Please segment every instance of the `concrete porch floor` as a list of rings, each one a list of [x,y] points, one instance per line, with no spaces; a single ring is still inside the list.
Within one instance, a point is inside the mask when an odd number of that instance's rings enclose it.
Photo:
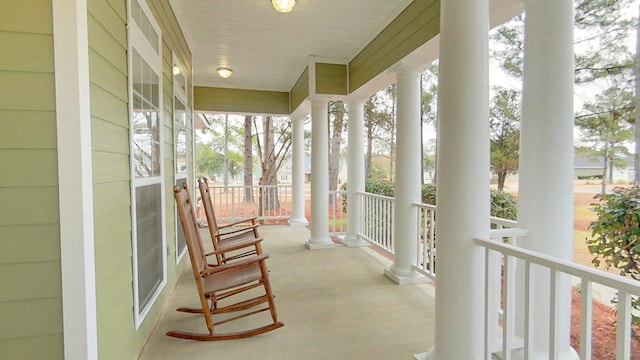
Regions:
[[[179,306],[195,306],[199,304],[190,265],[183,274],[165,306],[163,314],[139,359],[150,360],[175,359],[365,359],[413,359],[413,354],[426,352],[434,343],[435,288],[433,284],[398,286],[383,275],[383,270],[390,262],[366,248],[349,248],[339,244],[334,249],[308,250],[304,245],[310,233],[305,227],[263,226],[259,229],[264,239],[263,248],[271,257],[267,261],[279,319],[285,323],[284,327],[255,337],[230,341],[204,342],[172,338],[164,335],[169,330],[182,330],[208,333],[202,315],[180,313],[173,310]],[[267,323],[268,314],[259,315],[232,322],[230,326],[256,327]],[[208,234],[203,239],[207,244]]]

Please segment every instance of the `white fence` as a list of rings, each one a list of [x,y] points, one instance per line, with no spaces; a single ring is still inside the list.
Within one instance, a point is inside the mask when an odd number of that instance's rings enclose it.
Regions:
[[[393,230],[394,222],[394,198],[368,193],[359,193],[358,199],[360,211],[360,228],[357,232],[359,238],[363,239],[387,253],[393,256],[394,252]]]
[[[593,285],[601,285],[614,289],[617,295],[617,314],[616,329],[617,343],[615,351],[616,359],[631,359],[632,323],[632,297],[637,298],[640,294],[640,282],[549,256],[537,253],[495,240],[475,239],[476,244],[485,248],[486,261],[485,270],[485,359],[490,360],[492,352],[501,351],[505,360],[512,359],[511,351],[521,348],[525,359],[532,357],[532,341],[531,330],[536,320],[534,311],[529,311],[533,301],[548,301],[550,311],[549,324],[549,359],[556,359],[560,356],[557,346],[560,339],[569,335],[556,332],[558,318],[567,315],[558,313],[556,303],[562,276],[570,276],[578,279],[580,284],[581,303],[580,318],[580,346],[579,353],[581,359],[592,359],[592,334],[593,302]],[[548,299],[535,298],[532,289],[532,266],[547,269],[550,294]],[[502,315],[502,340],[498,341],[490,335],[498,333],[498,319],[495,315],[501,294],[503,304]],[[514,309],[517,304],[522,307],[525,322],[519,330],[522,336],[516,336],[516,313]],[[493,234],[494,239],[504,236],[521,236],[525,234],[519,229]],[[516,286],[524,291],[524,304],[516,303]],[[503,273],[502,294],[498,282],[498,289],[491,287]],[[523,268],[523,278],[516,278],[516,263]]]

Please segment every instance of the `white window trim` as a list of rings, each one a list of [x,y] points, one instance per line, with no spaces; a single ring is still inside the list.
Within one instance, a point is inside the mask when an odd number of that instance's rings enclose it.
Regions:
[[[95,246],[94,229],[91,127],[87,17],[87,5],[85,0],[58,0],[52,2],[53,26],[53,40],[55,64],[55,76],[58,171],[58,183],[60,222],[60,242],[62,294],[62,307],[64,342],[64,357],[68,359],[98,359],[97,306],[95,264]]]
[[[147,305],[143,309],[139,308],[139,298],[137,281],[138,277],[137,250],[136,191],[137,187],[154,184],[161,184],[161,206],[162,248],[166,249],[166,210],[165,190],[164,140],[162,80],[163,82],[162,55],[162,37],[161,30],[145,0],[137,0],[140,6],[145,13],[155,31],[158,35],[158,51],[154,50],[140,29],[131,17],[131,2],[136,0],[127,0],[128,12],[128,72],[130,76],[133,72],[132,65],[132,57],[134,48],[153,70],[157,70],[159,98],[158,111],[160,151],[160,176],[151,178],[136,179],[134,166],[135,162],[133,154],[130,158],[131,190],[132,243],[133,279],[133,294],[134,326],[136,330],[140,327],[150,310],[154,305],[167,283],[167,257],[162,255],[163,267],[163,278]],[[130,140],[130,150],[134,147],[133,125],[131,127],[131,115],[133,111],[133,92],[132,83],[129,78],[128,85],[129,92]]]
[[[175,81],[176,75],[173,75],[173,95],[172,99],[173,103],[173,113],[174,119],[172,119],[174,134],[174,143],[175,141],[175,117],[176,109],[175,98],[177,97],[183,104],[187,114],[191,112],[191,108],[188,102],[186,91]],[[189,148],[187,151],[187,167],[185,172],[180,173],[176,171],[177,166],[177,147],[175,142],[173,147],[174,155],[174,182],[175,184],[178,178],[186,178],[188,182],[191,174],[189,162],[189,157],[194,155],[189,154]],[[175,240],[174,244],[176,251],[175,258],[176,264],[180,262],[187,252],[186,246],[182,251],[178,252],[178,233],[180,230],[178,226],[180,220],[178,219],[177,209],[174,208],[175,230]],[[185,68],[178,58],[175,53],[172,53],[172,67],[177,66],[180,71],[180,76],[184,76],[185,80],[185,87],[188,88],[188,79],[185,75]],[[192,121],[192,117],[187,116],[187,122],[186,127],[191,129],[194,127],[188,125]],[[193,136],[191,140],[193,141]]]

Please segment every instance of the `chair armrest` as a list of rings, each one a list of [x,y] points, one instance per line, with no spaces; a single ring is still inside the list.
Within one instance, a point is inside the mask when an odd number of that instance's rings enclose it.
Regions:
[[[220,229],[230,227],[250,221],[253,224],[251,225],[256,225],[257,216],[254,217],[244,218],[231,223],[226,224],[217,226]]]
[[[218,235],[216,236],[223,237],[231,235],[238,233],[243,232],[253,231],[260,226],[259,224],[255,224],[255,225],[246,226],[234,228],[230,228],[223,232],[220,232],[221,227],[218,227]]]
[[[205,277],[217,273],[230,270],[248,266],[258,263],[265,260],[269,258],[269,254],[260,254],[262,255],[257,255],[246,258],[245,259],[230,263],[226,263],[215,267],[208,268],[200,272],[201,277]]]
[[[206,256],[217,255],[222,255],[229,252],[241,249],[246,247],[255,246],[259,243],[263,241],[263,238],[247,238],[247,239],[228,246],[223,249],[218,250],[205,254]]]

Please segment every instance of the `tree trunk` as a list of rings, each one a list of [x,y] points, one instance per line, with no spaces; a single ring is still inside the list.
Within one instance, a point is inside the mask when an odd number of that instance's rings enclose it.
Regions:
[[[392,97],[392,112],[390,128],[391,136],[390,142],[389,161],[390,159],[389,166],[389,180],[392,181],[394,180],[394,164],[395,144],[395,140],[396,108],[396,104],[397,100],[396,91],[396,84],[392,85],[393,90]]]
[[[370,179],[371,177],[371,173],[372,151],[373,136],[372,131],[372,125],[369,121],[369,125],[367,128],[367,149],[365,163],[365,179]]]
[[[260,198],[260,215],[265,215],[264,211],[277,208],[279,207],[279,201],[277,191],[277,172],[274,136],[274,129],[271,116],[266,116],[263,120],[263,153],[262,175],[259,184],[261,185]]]
[[[335,106],[335,119],[333,125],[333,132],[331,140],[331,145],[329,159],[329,191],[335,191],[338,187],[338,179],[340,155],[342,135],[344,116],[344,105],[338,102]],[[334,202],[334,197],[329,197],[330,204]]]
[[[640,16],[639,18],[636,31],[636,44],[635,65],[634,69],[635,81],[635,143],[634,168],[635,172],[634,177],[634,183],[636,186],[640,186]]]
[[[252,184],[253,186],[253,179],[252,168],[253,164],[252,153],[252,116],[246,115],[244,122],[244,184],[245,188],[244,193],[244,202],[249,203],[254,202]]]
[[[223,174],[224,189],[227,190],[229,183],[229,172],[228,149],[229,140],[228,123],[228,114],[225,114],[224,127],[224,147]]]
[[[604,194],[606,193],[606,188],[608,168],[608,145],[609,147],[608,141],[605,145],[603,159],[603,165],[602,182],[601,193]]]
[[[497,186],[499,191],[503,191],[506,178],[507,174],[505,171],[497,171],[497,178],[498,176],[497,182]]]

